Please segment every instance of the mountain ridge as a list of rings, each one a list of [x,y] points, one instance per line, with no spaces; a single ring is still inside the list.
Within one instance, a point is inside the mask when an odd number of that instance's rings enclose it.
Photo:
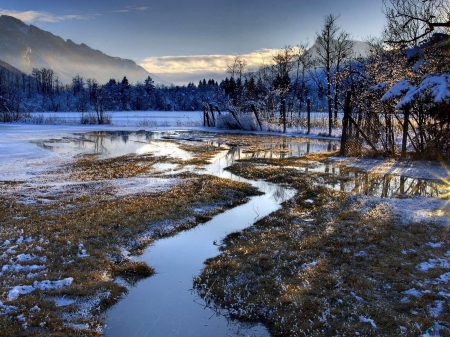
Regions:
[[[28,25],[16,18],[5,15],[0,15],[0,59],[24,73],[30,74],[33,68],[48,68],[54,70],[62,83],[70,83],[75,76],[79,75],[84,78],[94,78],[100,83],[105,83],[112,78],[121,80],[125,75],[130,83],[143,82],[149,75],[157,84],[165,82],[147,71],[132,60],[107,55],[100,51],[92,48],[83,43],[77,44],[70,39],[66,40],[49,32],[32,25]]]

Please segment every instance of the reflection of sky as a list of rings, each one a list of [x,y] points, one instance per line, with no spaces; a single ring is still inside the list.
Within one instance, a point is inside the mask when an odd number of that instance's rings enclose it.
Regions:
[[[176,0],[130,0],[125,3],[119,0],[77,1],[69,3],[55,0],[4,0],[0,9],[0,13],[15,16],[63,38],[86,44],[109,55],[135,60],[139,65],[147,58],[166,56],[179,56],[190,57],[197,55],[203,56],[192,58],[198,66],[203,58],[208,67],[213,65],[210,61],[212,55],[222,55],[225,59],[231,55],[247,54],[265,49],[281,48],[286,45],[296,45],[303,41],[315,41],[316,32],[322,28],[324,17],[329,14],[341,15],[338,24],[352,35],[354,39],[361,40],[370,35],[379,36],[384,22],[380,1],[368,0],[338,0],[334,1],[280,0],[239,1],[197,0],[186,1]],[[178,83],[180,78],[185,83],[204,78],[208,70],[204,68],[187,78],[189,72],[179,71],[175,77],[171,67],[177,68],[179,63],[168,65],[169,69],[160,68],[155,73],[164,79],[164,73],[171,75],[169,80]],[[150,70],[155,71],[155,65],[149,64]]]
[[[167,157],[186,160],[192,158],[192,154],[180,149],[177,143],[164,141],[165,137],[177,139],[192,139],[209,141],[214,134],[210,133],[174,131],[170,132],[146,132],[106,132],[86,134],[79,139],[69,139],[59,142],[41,142],[40,146],[55,153],[73,155],[84,153],[97,153],[103,158],[110,158],[134,153],[139,155],[148,154],[158,157]],[[393,175],[384,175],[364,172],[357,169],[348,168],[328,163],[323,165],[317,161],[315,165],[292,167],[302,172],[314,172],[327,173],[344,178],[334,183],[327,184],[328,187],[345,192],[371,195],[379,197],[394,197],[403,195],[414,196],[439,197],[449,200],[448,187],[441,179],[418,179]],[[210,165],[206,169],[206,173],[250,183],[266,193],[274,196],[281,195],[276,185],[268,184],[259,181],[251,182],[236,176],[224,169],[238,160],[256,158],[274,159],[303,156],[307,154],[327,151],[335,143],[325,140],[313,140],[307,139],[299,143],[298,138],[291,142],[288,137],[283,143],[263,144],[265,149],[250,153],[246,147],[236,147],[222,151],[213,158]],[[166,167],[170,173],[174,173],[174,167]],[[195,170],[194,166],[183,169]],[[156,170],[160,170],[164,167],[155,167]]]

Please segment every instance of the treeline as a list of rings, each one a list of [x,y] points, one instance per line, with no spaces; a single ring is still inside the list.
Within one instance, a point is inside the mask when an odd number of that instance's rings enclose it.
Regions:
[[[150,76],[141,83],[130,84],[126,77],[101,84],[94,79],[74,77],[71,84],[62,84],[52,69],[34,69],[31,75],[19,74],[0,68],[0,103],[1,121],[19,120],[21,111],[66,111],[93,112],[97,114],[96,122],[102,123],[105,111],[150,110],[203,110],[205,106],[213,106],[224,112],[229,111],[236,116],[250,115],[254,108],[264,126],[284,123],[284,127],[298,127],[302,119],[300,112],[305,110],[306,101],[311,102],[313,111],[326,111],[329,136],[337,127],[338,113],[347,107],[349,126],[345,136],[356,150],[350,152],[359,153],[363,143],[369,144],[375,152],[394,155],[399,151],[398,139],[402,139],[402,154],[407,147],[421,156],[450,155],[450,53],[448,32],[450,25],[445,14],[450,5],[450,0],[387,0],[382,3],[387,22],[381,38],[367,41],[369,48],[364,55],[356,55],[350,37],[337,23],[339,16],[327,15],[312,47],[305,43],[294,46],[286,46],[273,55],[271,60],[257,69],[248,69],[246,60],[238,55],[228,66],[228,77],[219,83],[212,79],[181,86],[155,85]]]
[[[0,68],[0,111],[9,113],[14,116],[21,112],[64,111],[77,111],[81,112],[92,111],[145,110],[178,110],[189,111],[202,109],[203,102],[220,100],[222,91],[217,83],[212,80],[202,80],[197,87],[192,83],[186,86],[174,86],[156,85],[150,76],[141,83],[130,84],[125,76],[120,80],[111,79],[105,84],[98,83],[96,79],[89,78],[85,79],[78,75],[72,79],[72,83],[64,84],[60,82],[56,73],[50,69],[33,69],[32,74],[28,75],[14,73],[4,68]]]

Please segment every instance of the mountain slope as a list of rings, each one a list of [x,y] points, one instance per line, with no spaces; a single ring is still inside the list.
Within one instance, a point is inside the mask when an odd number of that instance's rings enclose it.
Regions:
[[[10,73],[14,75],[22,75],[23,73],[21,71],[7,63],[1,60],[0,61],[0,71],[4,71]]]
[[[365,57],[369,55],[370,51],[370,46],[366,42],[353,40],[353,49],[352,47],[353,56],[356,57],[360,56]],[[309,51],[306,52],[311,54],[312,58],[315,58],[317,55],[318,43],[317,38],[315,42],[308,50]]]
[[[121,79],[126,76],[131,83],[138,81],[143,82],[149,75],[158,83],[158,78],[151,74],[131,60],[109,56],[84,44],[77,44],[70,40],[66,41],[59,37],[32,25],[28,25],[13,17],[2,15],[0,19],[0,59],[23,72],[30,75],[32,68],[49,68],[55,71],[62,83],[69,83],[78,74],[84,78],[95,78],[100,83],[106,83],[110,78]]]

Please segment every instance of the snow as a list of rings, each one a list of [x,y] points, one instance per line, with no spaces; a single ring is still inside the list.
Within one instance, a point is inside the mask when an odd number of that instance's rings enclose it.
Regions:
[[[71,285],[73,281],[73,277],[71,277],[60,280],[54,281],[47,280],[41,281],[34,281],[33,286],[35,289],[44,290],[51,290],[58,289]]]
[[[435,280],[438,282],[448,283],[450,280],[450,272],[446,272],[448,273],[445,273],[441,275],[440,276],[440,277]]]
[[[41,172],[45,172],[71,160],[70,155],[51,152],[40,148],[29,142],[36,139],[60,138],[78,132],[85,132],[103,130],[124,130],[128,128],[112,126],[88,126],[66,125],[62,126],[46,125],[0,124],[0,180],[31,180]],[[367,196],[358,196],[361,200],[361,205],[368,201],[376,203],[389,210],[404,225],[425,221],[432,221],[446,225],[450,224],[447,213],[443,211],[448,205],[448,201],[436,199],[419,197],[404,199],[375,198]],[[389,159],[366,159],[342,158],[333,158],[336,163],[349,166],[359,167],[369,172],[400,175],[426,179],[448,179],[449,173],[446,167],[427,162],[398,161]],[[40,256],[30,253],[16,254],[17,246],[29,243],[34,240],[18,233],[0,242],[0,249],[9,254],[15,254],[8,263],[1,267],[3,273],[29,272],[28,278],[40,275],[31,273],[45,271],[45,256]],[[163,190],[180,182],[174,178],[140,178],[110,180],[105,182],[114,186],[116,195],[121,196]],[[34,281],[32,285],[18,285],[11,287],[7,295],[7,301],[13,301],[20,296],[38,290],[49,290],[62,288],[73,284],[72,276],[59,280]],[[68,320],[78,317],[90,316],[90,310],[98,306],[102,297],[110,296],[105,294],[94,300],[81,303],[77,300],[60,297],[51,298],[57,306],[75,305],[78,310],[62,318]],[[183,151],[169,142],[155,142],[149,146],[144,146],[137,152],[174,157],[184,156]],[[417,270],[424,271],[434,268],[450,268],[450,251],[443,256],[432,258],[416,265]],[[428,309],[431,316],[437,316],[443,309],[444,301],[436,301]],[[428,291],[412,288],[403,293],[405,302],[409,300],[408,296],[420,297]],[[450,271],[430,280],[429,282],[450,283]],[[78,243],[78,258],[88,257],[89,253],[83,243]],[[0,301],[0,314],[15,312],[17,307],[5,305]],[[370,324],[373,328],[377,328],[376,322],[368,316],[359,315],[360,322]],[[34,246],[33,251],[43,255],[47,241],[39,240],[40,246]],[[443,243],[431,238],[426,245],[432,248],[439,248]],[[71,183],[63,184],[45,182],[52,188],[68,188]],[[351,294],[358,302],[364,302],[363,298],[352,292]],[[364,251],[354,252],[355,256],[363,257],[368,254]],[[305,268],[313,268],[318,262],[314,261],[303,266]],[[447,93],[440,88],[436,95],[446,97]],[[176,167],[154,166],[157,171]],[[440,292],[439,296],[450,299],[450,293]],[[306,203],[314,203],[313,199],[306,199]],[[314,219],[304,219],[304,221],[314,221]],[[162,226],[170,231],[170,226]],[[135,131],[135,126],[128,129]],[[84,329],[84,325],[78,328]],[[186,154],[185,159],[189,158]]]
[[[359,316],[360,323],[361,322],[366,323],[370,323],[375,329],[377,327],[374,321],[372,320],[374,319],[371,319],[361,315],[362,316]]]
[[[9,292],[7,298],[8,301],[11,301],[17,299],[19,295],[27,294],[32,292],[36,289],[32,286],[26,286],[20,285],[12,288]]]
[[[72,305],[77,302],[73,299],[72,299],[64,297],[54,297],[56,298],[52,298],[52,299],[55,303],[56,306],[60,307]]]
[[[81,258],[89,257],[91,255],[87,254],[87,251],[82,243],[81,242],[78,246],[78,253],[77,255],[80,259]]]
[[[428,74],[423,76],[420,83],[416,86],[412,85],[410,81],[402,79],[392,86],[382,97],[382,101],[386,101],[394,98],[398,98],[402,97],[396,106],[397,109],[404,109],[407,105],[411,105],[418,97],[425,98],[430,95],[433,102],[438,103],[443,102],[450,103],[450,74]],[[418,69],[422,63],[418,62],[414,67]],[[374,87],[381,89],[382,82],[379,85]]]
[[[12,288],[8,293],[7,300],[12,301],[18,298],[18,296],[30,293],[36,290],[36,289],[41,290],[50,290],[59,289],[68,286],[73,282],[73,278],[69,277],[61,280],[53,281],[48,280],[40,281],[34,281],[33,286],[27,285],[19,285]]]
[[[443,309],[444,301],[440,300],[438,300],[434,302],[435,304],[435,306],[429,308],[430,315],[433,317],[437,318],[442,311]]]
[[[429,269],[440,268],[445,268],[449,269],[450,267],[450,262],[448,257],[448,253],[446,258],[442,258],[430,259],[426,262],[423,262],[418,265],[417,268],[422,271],[428,271]]]
[[[18,310],[18,308],[14,306],[6,305],[5,306],[1,300],[0,303],[0,315],[3,314],[8,314],[17,310]]]
[[[390,99],[398,97],[404,94],[410,90],[412,88],[414,88],[411,83],[407,80],[406,79],[402,79],[399,81],[390,88],[382,97],[382,101],[386,101]]]
[[[182,180],[175,178],[141,178],[137,178],[118,179],[109,181],[116,189],[115,196],[126,196],[152,192],[152,193],[166,190],[172,186],[179,184]]]
[[[113,126],[129,126],[152,127],[171,127],[184,125],[185,126],[201,126],[203,122],[203,112],[199,111],[116,111],[110,113]],[[52,112],[37,112],[35,113],[31,113],[31,120],[36,119],[44,119],[42,120],[50,119],[57,124],[68,124],[66,123],[76,124],[80,124],[81,112],[60,112],[56,113]]]
[[[429,92],[434,103],[446,102],[450,102],[450,92],[449,88],[450,82],[450,74],[446,74],[434,75],[428,74],[423,77],[421,83],[416,87],[412,87],[407,91],[405,96],[402,99],[396,106],[397,109],[404,109],[407,105],[412,104],[415,99],[420,95],[424,99]]]
[[[403,294],[412,296],[418,298],[422,297],[424,293],[429,293],[429,291],[423,291],[417,290],[414,288],[402,292]]]
[[[360,168],[367,172],[383,175],[388,174],[420,179],[448,179],[449,175],[449,170],[446,166],[436,162],[420,161],[414,161],[390,159],[374,158],[376,159],[363,158],[341,157],[329,157],[336,163],[342,165]]]

